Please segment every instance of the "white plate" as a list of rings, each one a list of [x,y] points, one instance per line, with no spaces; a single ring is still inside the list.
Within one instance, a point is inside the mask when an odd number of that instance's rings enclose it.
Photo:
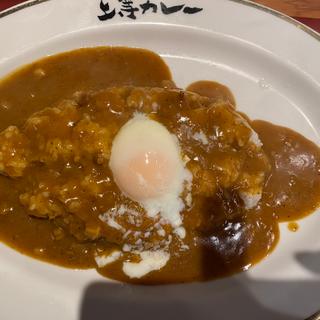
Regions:
[[[264,119],[293,128],[319,144],[320,124],[320,35],[280,14],[249,2],[225,0],[168,0],[163,2],[168,6],[186,3],[189,7],[200,7],[204,9],[196,14],[187,14],[182,11],[165,16],[159,7],[157,13],[136,11],[136,20],[117,14],[111,20],[101,21],[96,17],[103,14],[99,6],[101,0],[39,0],[28,2],[0,14],[0,77],[21,65],[46,55],[84,46],[117,45],[148,48],[161,54],[170,67],[177,84],[182,86],[199,79],[212,79],[224,83],[231,88],[236,97],[239,109],[254,118]],[[105,319],[161,319],[165,318],[204,319],[303,319],[320,308],[320,221],[318,212],[300,222],[300,232],[292,233],[287,231],[286,225],[282,226],[280,243],[273,254],[248,272],[234,277],[213,282],[159,287],[134,287],[111,282],[101,277],[94,271],[74,271],[46,264],[21,255],[3,245],[0,246],[0,316],[1,320],[14,319]],[[116,0],[109,1],[110,9],[121,9],[122,2]],[[134,4],[139,5],[147,1],[134,0]],[[150,0],[159,6],[160,0]]]

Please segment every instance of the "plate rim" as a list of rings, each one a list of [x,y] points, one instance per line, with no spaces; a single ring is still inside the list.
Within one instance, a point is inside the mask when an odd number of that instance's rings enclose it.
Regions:
[[[270,14],[291,24],[309,35],[315,39],[315,40],[320,41],[320,33],[319,33],[310,27],[295,19],[281,12],[261,4],[254,2],[250,0],[226,0],[247,6],[264,12]],[[0,19],[19,11],[28,8],[32,7],[36,5],[48,2],[53,0],[28,0],[7,9],[0,11]]]

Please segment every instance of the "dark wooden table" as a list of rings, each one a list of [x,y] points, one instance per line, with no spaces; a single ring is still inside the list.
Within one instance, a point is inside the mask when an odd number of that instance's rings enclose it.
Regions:
[[[255,2],[260,3],[269,7],[275,9],[288,15],[307,25],[320,33],[320,0],[255,0]],[[26,0],[0,0],[0,11],[4,10],[10,7],[23,2]]]

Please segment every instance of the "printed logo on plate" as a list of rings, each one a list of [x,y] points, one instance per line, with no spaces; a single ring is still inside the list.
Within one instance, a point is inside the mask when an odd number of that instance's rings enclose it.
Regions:
[[[181,2],[174,5],[165,4],[165,1],[149,0],[131,1],[133,0],[117,0],[118,3],[110,5],[108,1],[104,0],[100,0],[100,5],[101,15],[97,15],[100,21],[104,21],[112,19],[118,14],[121,18],[128,18],[134,20],[140,17],[139,16],[147,14],[161,14],[166,15],[185,14],[187,15],[196,14],[202,11],[203,8],[196,6],[191,6]]]

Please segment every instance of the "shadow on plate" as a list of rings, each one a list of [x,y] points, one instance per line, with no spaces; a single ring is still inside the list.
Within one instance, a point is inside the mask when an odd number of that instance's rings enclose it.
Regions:
[[[320,282],[310,281],[295,281],[289,282],[260,281],[249,279],[245,274],[212,282],[157,286],[144,286],[103,282],[97,282],[88,286],[84,292],[80,314],[80,320],[112,319],[123,320],[121,319],[140,320],[148,319],[157,320],[173,320],[182,319],[186,320],[239,319],[280,320],[302,320],[314,313],[320,308]]]
[[[318,252],[300,252],[296,254],[296,259],[303,267],[312,272],[318,274],[320,274],[320,251]]]

